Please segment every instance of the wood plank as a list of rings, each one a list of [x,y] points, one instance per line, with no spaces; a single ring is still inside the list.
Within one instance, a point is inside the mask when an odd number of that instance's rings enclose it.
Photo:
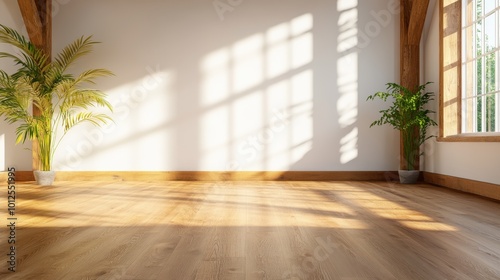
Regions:
[[[227,182],[223,185],[212,182],[90,182],[61,182],[51,187],[42,187],[27,183],[17,183],[16,273],[7,272],[7,262],[0,263],[0,279],[11,279],[490,279],[498,279],[500,275],[498,263],[500,256],[500,202],[426,184],[402,185],[386,182],[311,182],[303,181],[261,182],[255,181]],[[5,201],[7,192],[0,192],[0,200]],[[0,249],[5,252],[8,243]]]

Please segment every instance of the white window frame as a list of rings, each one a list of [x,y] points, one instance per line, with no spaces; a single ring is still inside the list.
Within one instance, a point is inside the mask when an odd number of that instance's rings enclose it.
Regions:
[[[461,122],[462,126],[462,133],[473,133],[481,134],[496,133],[500,132],[500,0],[483,0],[483,4],[480,18],[476,18],[477,13],[476,8],[476,0],[462,0],[462,64],[462,87],[461,102],[462,118]],[[482,53],[478,57],[476,43],[478,34],[475,25],[479,22],[484,22],[490,15],[494,15],[495,21],[495,30],[496,36],[494,44],[495,48],[487,53]],[[494,53],[496,63],[495,80],[496,78],[494,91],[486,92],[487,83],[483,82],[481,86],[481,95],[477,91],[477,62],[482,59],[481,81],[486,81],[486,57]],[[495,123],[493,128],[487,126],[487,96],[495,95]],[[481,46],[483,50],[486,42],[486,24],[481,24]],[[495,1],[494,5],[497,6],[494,9],[485,13],[485,1]],[[477,120],[479,115],[481,115],[481,131],[478,131],[478,125]],[[481,112],[477,111],[478,98],[481,98]],[[472,40],[470,40],[470,34],[467,34],[468,28],[472,28]],[[468,83],[469,79],[469,75],[472,75],[472,88]],[[472,64],[472,73],[468,73],[468,65]],[[472,2],[473,9],[468,11],[468,5]],[[472,18],[467,14],[472,12]],[[467,91],[471,88],[472,92]]]

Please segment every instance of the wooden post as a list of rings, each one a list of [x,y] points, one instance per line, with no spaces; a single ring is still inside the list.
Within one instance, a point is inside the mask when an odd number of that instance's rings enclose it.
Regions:
[[[52,0],[18,0],[18,4],[26,26],[30,40],[35,46],[43,50],[45,54],[49,57],[47,63],[50,63],[52,52]],[[38,145],[36,141],[33,141],[32,146],[32,162],[33,170],[38,170],[39,166]],[[33,113],[35,116],[40,114],[39,108],[33,105]]]
[[[400,5],[400,84],[408,89],[413,90],[420,84],[420,43],[423,29],[429,4],[429,0],[401,0]],[[403,151],[403,144],[402,137],[400,137],[400,169],[407,169],[407,166]],[[417,155],[415,169],[419,169],[419,157],[417,152]]]

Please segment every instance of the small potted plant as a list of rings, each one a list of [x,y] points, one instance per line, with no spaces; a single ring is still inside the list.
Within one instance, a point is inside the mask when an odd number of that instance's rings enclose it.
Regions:
[[[380,111],[381,117],[377,120],[373,122],[370,126],[388,124],[401,132],[402,143],[403,147],[403,157],[406,164],[405,169],[400,168],[399,175],[401,183],[415,183],[418,179],[420,172],[416,167],[417,160],[422,154],[419,147],[427,140],[435,136],[427,136],[427,127],[438,125],[429,115],[434,112],[425,108],[429,101],[433,100],[434,93],[425,91],[426,87],[430,82],[419,86],[413,91],[395,83],[387,83],[387,92],[378,92],[368,97],[367,100],[373,100],[377,98],[386,101],[390,98],[392,102],[391,106],[387,109]]]
[[[80,58],[91,52],[96,42],[89,37],[81,37],[66,47],[51,62],[46,54],[13,29],[0,25],[0,42],[13,46],[18,52],[12,53],[0,52],[0,58],[11,58],[19,68],[11,75],[0,69],[0,116],[4,116],[7,122],[18,125],[16,132],[17,138],[15,143],[21,143],[27,140],[34,140],[34,149],[37,153],[39,164],[39,170],[33,171],[39,185],[51,185],[55,175],[52,169],[52,160],[59,143],[69,130],[80,123],[87,122],[97,125],[104,124],[111,119],[107,114],[90,112],[91,107],[105,107],[112,111],[111,105],[107,102],[105,93],[99,90],[86,88],[85,85],[94,84],[96,78],[113,75],[110,71],[105,69],[93,69],[85,71],[78,75],[68,74],[68,69]],[[57,131],[62,128],[62,132]]]

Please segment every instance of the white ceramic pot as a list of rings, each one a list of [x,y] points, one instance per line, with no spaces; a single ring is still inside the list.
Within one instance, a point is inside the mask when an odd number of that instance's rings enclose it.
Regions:
[[[37,170],[35,171],[34,172],[34,176],[36,181],[38,185],[45,186],[49,186],[53,184],[55,177],[55,171],[43,171]]]

